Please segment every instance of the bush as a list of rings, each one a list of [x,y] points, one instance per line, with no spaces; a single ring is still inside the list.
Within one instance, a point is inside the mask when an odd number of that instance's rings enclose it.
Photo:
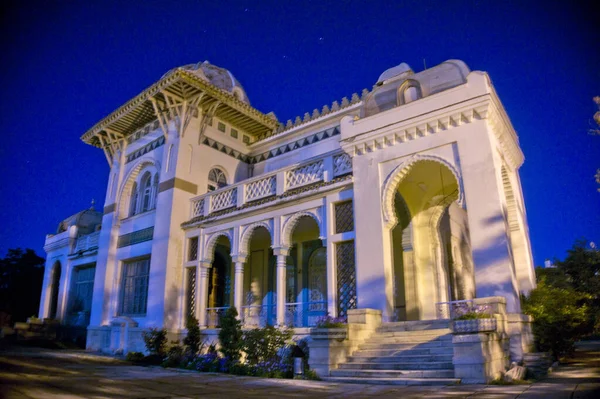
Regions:
[[[165,358],[161,364],[162,367],[184,367],[186,363],[186,359],[185,352],[183,347],[179,345],[177,341],[174,341],[169,349]]]
[[[142,362],[144,358],[144,354],[140,352],[128,352],[126,356],[126,360],[131,362],[138,363]]]
[[[333,317],[329,315],[325,315],[327,316],[320,317],[316,322],[316,328],[340,328],[346,326],[346,320],[341,317]]]
[[[454,318],[454,320],[468,320],[485,319],[493,317],[489,314],[485,313],[470,312],[468,312]]]
[[[241,322],[237,319],[238,313],[235,307],[229,307],[227,310],[221,321],[221,329],[219,332],[219,339],[221,347],[220,350],[224,357],[234,362],[240,359],[242,344],[242,336]]]
[[[201,332],[199,326],[198,320],[193,316],[189,316],[186,323],[187,331],[187,335],[184,339],[183,342],[188,352],[193,355],[196,355],[200,350],[203,345],[203,342],[201,336]]]
[[[167,339],[166,335],[167,333],[165,329],[150,328],[149,331],[144,331],[142,334],[145,345],[148,352],[153,355],[161,355],[161,356],[165,354]]]
[[[243,349],[247,356],[247,360],[249,364],[254,365],[262,362],[266,362],[278,357],[285,357],[279,356],[279,351],[283,350],[287,343],[291,340],[293,333],[293,329],[280,330],[272,326],[254,329],[244,332],[243,337]]]
[[[536,289],[531,291],[529,297],[522,297],[522,307],[524,313],[534,317],[533,330],[537,351],[550,351],[555,358],[570,354],[573,350],[573,345],[575,341],[585,334],[585,329],[588,318],[588,306],[584,303],[589,299],[586,294],[579,293],[571,288],[557,288],[549,286],[544,281],[540,281]]]

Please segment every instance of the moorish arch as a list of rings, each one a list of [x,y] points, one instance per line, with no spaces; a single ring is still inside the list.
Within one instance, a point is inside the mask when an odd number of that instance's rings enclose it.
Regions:
[[[119,196],[119,200],[117,210],[118,220],[125,218],[129,215],[130,203],[132,195],[132,190],[139,174],[143,171],[150,170],[153,176],[159,174],[160,170],[160,162],[150,158],[141,158],[129,172],[123,182],[118,194]]]
[[[457,299],[456,290],[457,274],[455,270],[468,256],[462,252],[470,252],[470,240],[468,236],[468,224],[465,211],[461,205],[462,193],[458,171],[448,162],[441,158],[423,155],[415,155],[395,168],[385,181],[382,196],[384,220],[391,234],[391,258],[393,270],[395,316],[400,320],[416,320],[436,317],[436,303]],[[464,271],[461,265],[461,279]]]
[[[394,202],[396,193],[401,183],[415,166],[420,162],[436,162],[446,167],[451,172],[455,179],[458,187],[458,195],[456,201],[461,207],[464,206],[464,195],[462,187],[462,180],[458,171],[452,164],[443,158],[437,156],[417,154],[404,161],[399,165],[387,176],[382,189],[382,209],[385,224],[387,228],[392,228],[398,221],[395,212]]]
[[[250,241],[255,230],[262,227],[267,230],[271,238],[271,245],[272,243],[273,231],[271,223],[268,221],[262,221],[260,222],[256,222],[244,227],[241,237],[239,247],[238,253],[241,255],[245,255],[249,254]]]
[[[289,248],[292,244],[292,235],[296,226],[300,221],[304,217],[310,217],[317,223],[319,231],[319,238],[323,240],[326,235],[322,221],[320,215],[315,211],[302,211],[294,214],[286,220],[283,226],[281,234],[281,241],[283,245]]]
[[[230,245],[230,249],[233,250],[233,242],[234,242],[232,234],[230,230],[225,230],[214,233],[207,237],[206,242],[204,248],[204,255],[202,258],[203,262],[213,262],[214,258],[215,250],[218,240],[222,237],[228,240]]]

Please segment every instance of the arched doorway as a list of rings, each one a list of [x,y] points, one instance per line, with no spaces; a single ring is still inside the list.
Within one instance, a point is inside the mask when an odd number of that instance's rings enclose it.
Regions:
[[[275,324],[276,315],[275,308],[276,304],[275,269],[275,259],[271,246],[272,240],[269,231],[264,226],[260,226],[248,233],[251,234],[248,246],[248,257],[245,264],[244,271],[244,283],[241,316],[245,326],[250,327],[262,327]]]
[[[61,273],[61,263],[58,261],[56,261],[53,266],[52,271],[50,297],[49,318],[56,319],[58,314],[58,303],[60,283]]]
[[[473,278],[470,243],[466,213],[456,202],[459,197],[459,185],[454,173],[443,163],[432,160],[424,159],[412,163],[399,172],[402,177],[393,188],[394,210],[397,223],[391,230],[392,253],[394,282],[394,302],[395,316],[397,320],[417,320],[441,317],[437,304],[473,296],[470,287]]]
[[[214,259],[208,275],[207,310],[207,322],[209,327],[219,327],[221,318],[229,307],[233,302],[232,277],[232,265],[230,253],[231,244],[228,238],[224,236],[220,236],[217,240],[214,251]]]
[[[291,248],[287,263],[286,280],[286,324],[298,327],[315,325],[318,319],[327,314],[327,282],[326,251],[319,237],[320,233],[318,223],[311,216],[302,216],[295,223],[291,236]]]

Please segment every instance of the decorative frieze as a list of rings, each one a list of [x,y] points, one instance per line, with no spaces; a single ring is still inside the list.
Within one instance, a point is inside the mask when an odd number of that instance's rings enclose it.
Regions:
[[[119,248],[128,246],[143,242],[152,240],[153,236],[154,227],[148,227],[150,228],[143,229],[119,236],[117,246]]]
[[[130,154],[126,158],[126,164],[131,162],[148,153],[165,144],[165,138],[166,137],[162,136],[157,139],[151,142],[145,146],[137,150]]]

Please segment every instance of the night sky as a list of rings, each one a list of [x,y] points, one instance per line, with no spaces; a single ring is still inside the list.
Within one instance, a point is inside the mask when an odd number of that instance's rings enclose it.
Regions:
[[[102,151],[80,142],[80,136],[91,126],[143,90],[173,67],[205,60],[230,70],[244,87],[253,106],[266,113],[272,110],[282,122],[372,86],[383,71],[404,61],[416,72],[449,59],[463,59],[472,70],[487,70],[519,137],[526,161],[520,170],[535,263],[540,266],[546,258],[563,258],[575,240],[583,237],[600,244],[600,195],[593,177],[600,164],[600,137],[588,135],[596,108],[591,98],[600,94],[600,30],[596,11],[567,1],[562,6],[546,1],[402,1],[393,6],[391,1],[189,1],[86,1],[4,3],[0,8],[2,61],[0,108],[2,138],[0,145],[1,194],[0,199],[0,257],[10,248],[29,247],[41,254],[46,233],[55,233],[59,221],[85,208],[95,199],[97,209],[102,209],[109,169]]]

